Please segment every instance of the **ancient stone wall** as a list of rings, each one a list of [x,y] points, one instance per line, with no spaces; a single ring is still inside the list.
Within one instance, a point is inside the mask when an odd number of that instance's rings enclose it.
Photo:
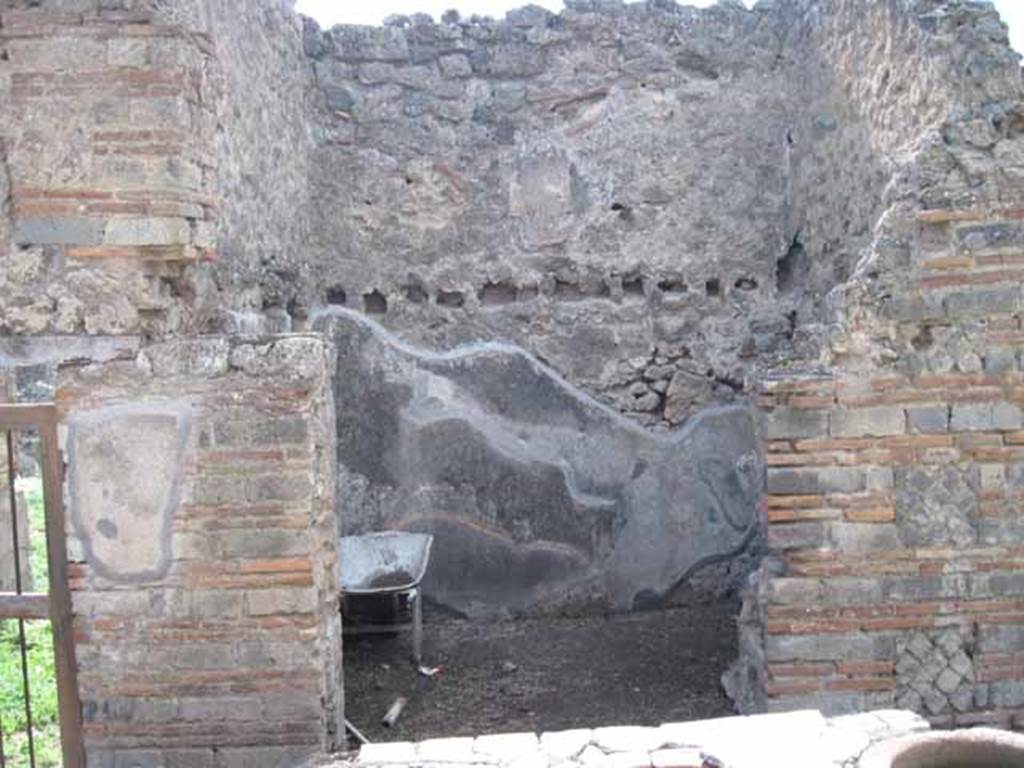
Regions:
[[[340,621],[336,588],[337,527],[333,507],[333,423],[325,344],[313,336],[290,336],[244,341],[217,336],[152,345],[135,355],[106,363],[82,363],[62,368],[58,398],[67,432],[69,553],[83,717],[90,766],[183,765],[217,768],[259,765],[294,765],[313,752],[334,746],[341,733]]]
[[[1024,108],[1018,59],[1004,47],[1004,35],[984,9],[962,7],[940,18],[925,14],[938,41],[963,47],[960,104],[910,146],[896,165],[884,212],[853,278],[834,299],[839,311],[830,344],[832,365],[799,374],[795,371],[764,380],[761,399],[768,464],[767,495],[768,545],[779,557],[763,568],[745,608],[747,665],[729,680],[748,707],[784,708],[812,705],[834,712],[895,705],[923,713],[942,726],[988,722],[1020,727],[1024,703],[1024,676],[1021,665],[1024,582],[1020,577],[1022,507],[1017,490],[1022,426],[1020,338],[1021,288],[1021,205],[1024,200]]]
[[[116,3],[54,2],[24,10],[4,9],[0,31],[4,55],[0,75],[0,92],[9,106],[0,117],[5,195],[4,258],[0,327],[5,335],[115,335],[180,332],[192,326],[190,300],[198,289],[190,268],[212,245],[209,221],[213,205],[208,176],[210,158],[203,128],[209,120],[201,96],[210,47],[203,36],[166,23],[146,6],[128,1]]]
[[[317,301],[363,310],[408,337],[442,347],[479,337],[513,341],[550,363],[571,381],[603,396],[645,424],[679,424],[699,405],[730,398],[743,384],[747,360],[792,347],[784,308],[773,301],[775,262],[788,250],[786,133],[797,105],[786,83],[794,77],[795,56],[783,66],[774,65],[790,34],[782,16],[724,4],[704,11],[649,4],[626,5],[577,3],[559,17],[535,8],[509,14],[508,19],[434,22],[417,17],[384,28],[342,27],[311,38],[318,82],[326,103],[314,180],[317,208],[314,253],[323,275]]]
[[[313,300],[365,311],[408,337],[443,346],[480,337],[514,341],[553,365],[567,378],[648,425],[680,424],[701,405],[730,399],[767,369],[818,355],[828,292],[848,279],[884,205],[883,197],[901,148],[963,99],[961,71],[979,37],[957,38],[958,13],[894,3],[763,3],[751,11],[730,3],[703,10],[666,5],[577,2],[558,16],[533,8],[513,13],[504,21],[402,18],[383,28],[339,28],[306,38],[326,104],[313,183],[317,192],[316,259],[324,277]],[[983,68],[967,78],[978,101],[1000,84]]]
[[[192,755],[209,765],[219,738],[236,748],[310,746],[338,732],[334,701],[314,713],[305,691],[330,692],[336,658],[300,656],[317,637],[321,655],[339,651],[328,617],[330,555],[325,518],[328,438],[319,433],[329,389],[338,395],[342,503],[352,528],[419,526],[433,504],[443,525],[480,528],[494,558],[473,561],[482,569],[556,551],[571,567],[553,586],[600,584],[621,608],[663,590],[686,563],[732,551],[732,538],[749,527],[750,494],[704,507],[748,453],[746,406],[760,406],[768,470],[765,520],[772,551],[743,609],[745,660],[729,683],[745,708],[820,706],[833,712],[896,702],[945,723],[1011,722],[1024,712],[1021,558],[1021,277],[1024,114],[1019,63],[992,8],[963,0],[778,0],[748,10],[728,1],[702,11],[661,3],[576,2],[558,17],[531,7],[494,20],[402,18],[387,26],[319,29],[278,2],[175,0],[0,1],[0,133],[0,362],[30,387],[63,359],[84,358],[65,379],[83,683],[94,755],[199,747]],[[115,495],[141,494],[150,514],[103,512],[104,474],[76,464],[84,454],[140,460],[146,439],[162,444],[145,484],[111,486]],[[227,335],[193,342],[196,332],[307,329],[330,330],[330,352],[306,335],[260,347]],[[720,413],[731,404],[729,470],[703,483],[699,468],[717,467],[713,439],[687,442]],[[266,660],[295,665],[296,710],[275,711]],[[508,489],[530,490],[539,476],[562,505],[515,507]],[[657,573],[629,570],[636,551],[677,539]],[[490,601],[530,606],[536,584],[524,582]],[[365,313],[419,348],[409,349],[382,330],[330,306]],[[463,342],[509,351],[464,362]],[[352,375],[326,384],[326,359]],[[239,722],[209,718],[210,701]],[[233,422],[219,422],[212,405],[232,409]],[[652,435],[689,421],[687,435]],[[480,551],[476,540],[445,560]],[[258,519],[263,502],[285,510]]]
[[[313,152],[313,83],[311,62],[303,56],[302,23],[286,4],[245,0],[207,0],[210,34],[216,45],[216,66],[211,77],[216,125],[211,149],[216,159],[215,193],[219,204],[216,234],[217,252],[212,272],[220,297],[212,318],[215,327],[231,330],[262,329],[283,332],[302,325],[309,307],[303,301],[319,278],[309,257],[313,210],[309,168]]]
[[[306,267],[297,261],[308,238],[309,211],[306,160],[311,151],[312,122],[307,101],[312,82],[311,64],[302,60],[301,22],[286,4],[137,0],[47,0],[39,4],[4,3],[1,29],[0,94],[14,107],[0,115],[0,242],[10,256],[0,277],[0,357],[5,367],[37,367],[18,377],[30,386],[41,380],[52,386],[54,366],[61,360],[83,356],[101,358],[138,345],[138,339],[217,330],[288,331],[301,309],[281,286],[299,283]]]

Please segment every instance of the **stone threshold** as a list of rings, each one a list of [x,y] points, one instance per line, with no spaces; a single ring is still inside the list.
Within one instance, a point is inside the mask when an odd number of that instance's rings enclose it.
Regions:
[[[467,765],[479,768],[772,768],[857,768],[860,756],[870,747],[881,742],[931,729],[928,722],[910,711],[888,710],[827,718],[814,709],[792,712],[665,724],[656,727],[620,726],[542,733],[518,733],[432,739],[420,742],[371,743],[363,746],[353,764],[358,768],[460,768]],[[336,768],[350,763],[335,763]]]

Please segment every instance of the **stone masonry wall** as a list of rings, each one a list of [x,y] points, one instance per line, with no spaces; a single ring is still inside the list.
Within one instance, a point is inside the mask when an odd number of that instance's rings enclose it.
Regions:
[[[322,748],[333,749],[342,732],[341,648],[336,586],[336,520],[333,507],[333,424],[326,349],[319,337],[292,336],[245,340],[211,337],[148,346],[136,355],[106,363],[70,365],[62,369],[58,400],[67,429],[69,544],[79,674],[88,757],[91,768],[127,765],[204,767],[291,766]]]
[[[44,366],[80,357],[63,375],[77,612],[87,728],[94,762],[261,764],[307,752],[341,732],[334,583],[329,374],[334,356],[319,338],[196,337],[197,331],[300,330],[332,304],[360,310],[429,350],[477,340],[515,342],[575,386],[658,431],[686,422],[703,406],[759,395],[768,471],[765,523],[773,555],[755,579],[742,616],[745,659],[729,682],[744,707],[851,709],[893,703],[917,709],[940,723],[1019,722],[1024,711],[1021,514],[1024,119],[1019,62],[992,7],[962,0],[778,0],[749,11],[729,1],[702,11],[661,3],[574,2],[559,16],[528,7],[502,21],[411,18],[381,28],[343,27],[323,32],[275,0],[0,0],[0,101],[0,190],[0,364]]]
[[[979,20],[959,36],[974,52],[963,78],[985,72],[986,86],[966,89],[962,105],[924,135],[897,169],[872,243],[850,282],[831,299],[838,310],[830,344],[831,364],[816,371],[782,373],[763,382],[761,401],[768,461],[767,498],[768,545],[778,554],[755,579],[743,615],[746,661],[728,681],[746,707],[780,709],[811,705],[836,713],[892,705],[921,712],[938,725],[1024,725],[1024,581],[1021,577],[1024,513],[1019,492],[1024,421],[1020,349],[1024,183],[1024,106],[1017,58],[987,44],[1001,38]]]
[[[991,49],[1006,52],[1005,34],[992,11],[956,4],[845,1],[837,3],[794,2],[762,3],[752,10],[726,3],[702,10],[661,3],[571,2],[560,16],[534,8],[511,12],[505,20],[398,18],[388,26],[307,30],[307,45],[325,105],[313,178],[317,204],[312,259],[323,277],[309,303],[342,305],[366,312],[406,337],[434,347],[481,339],[512,341],[541,357],[571,381],[647,425],[678,425],[702,405],[734,398],[768,369],[820,355],[828,291],[848,280],[884,206],[884,193],[902,150],[955,106],[999,87],[1004,73],[981,65],[966,77],[964,63]]]
[[[747,359],[794,352],[783,307],[773,305],[775,261],[785,253],[791,236],[787,231],[786,132],[795,105],[786,85],[795,65],[773,66],[790,35],[782,16],[724,4],[702,11],[661,4],[574,3],[559,16],[532,7],[511,13],[505,21],[410,18],[382,28],[341,27],[307,36],[325,106],[313,179],[316,196],[315,259],[322,277],[312,301],[363,310],[404,335],[435,349],[482,338],[515,342],[549,363],[573,383],[597,394],[645,424],[679,424],[699,405],[732,398],[742,386]]]
[[[318,278],[307,256],[312,238],[313,203],[309,169],[314,147],[312,63],[303,55],[302,23],[287,3],[244,0],[209,0],[206,4],[210,33],[217,49],[217,65],[212,78],[217,122],[212,149],[217,159],[215,190],[220,204],[217,220],[217,254],[211,271],[220,297],[211,318],[215,327],[227,330],[248,330],[254,327],[279,332],[301,328],[309,309],[298,297],[308,293]]]
[[[14,108],[0,113],[0,245],[7,254],[0,275],[0,365],[37,368],[21,372],[19,379],[52,387],[54,366],[62,360],[79,357],[106,358],[147,338],[212,331],[287,331],[302,310],[280,286],[310,279],[299,258],[308,239],[310,208],[306,162],[312,151],[311,65],[302,58],[301,22],[286,3],[129,0],[49,0],[27,3],[0,2],[0,96]]]
[[[0,97],[11,107],[0,113],[0,192],[4,192],[4,268],[0,283],[0,328],[5,335],[112,335],[179,332],[192,326],[191,301],[198,289],[189,266],[203,258],[211,244],[210,154],[205,135],[210,117],[201,97],[210,48],[207,37],[165,22],[145,4],[125,2],[55,2],[19,11],[5,3],[0,21]]]

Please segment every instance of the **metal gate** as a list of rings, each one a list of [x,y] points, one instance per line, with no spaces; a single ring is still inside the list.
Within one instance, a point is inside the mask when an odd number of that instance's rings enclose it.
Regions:
[[[15,620],[17,625],[15,642],[20,659],[23,713],[27,728],[27,755],[29,768],[38,768],[32,709],[33,692],[30,683],[26,623],[50,620],[53,641],[62,768],[84,768],[85,764],[78,693],[70,594],[68,585],[64,510],[62,496],[63,477],[57,439],[57,412],[54,405],[27,405],[0,405],[0,437],[5,443],[7,484],[10,520],[0,518],[0,525],[8,526],[14,561],[14,591],[0,591],[0,620]],[[45,543],[49,593],[27,591],[24,587],[24,545],[29,534],[19,523],[19,507],[15,481],[17,474],[17,434],[33,431],[38,436],[40,448],[39,463],[45,519]],[[3,740],[4,730],[0,722],[0,768],[14,768],[10,755],[5,756]]]

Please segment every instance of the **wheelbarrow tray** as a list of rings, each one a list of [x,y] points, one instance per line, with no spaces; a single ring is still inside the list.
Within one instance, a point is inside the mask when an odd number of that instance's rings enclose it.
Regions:
[[[417,587],[424,577],[429,561],[434,536],[427,534],[396,531],[387,531],[340,538],[340,588],[343,593],[353,595],[376,595],[408,591]]]

